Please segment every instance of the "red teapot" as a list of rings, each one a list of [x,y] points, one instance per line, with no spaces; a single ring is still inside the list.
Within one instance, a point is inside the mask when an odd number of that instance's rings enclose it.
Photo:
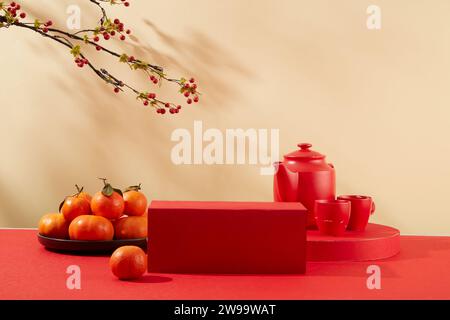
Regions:
[[[313,209],[315,200],[328,200],[335,199],[335,173],[334,166],[325,161],[325,156],[317,152],[309,149],[313,146],[308,143],[297,144],[300,149],[283,156],[285,161],[275,163],[274,188],[274,200],[277,202],[301,202],[308,210],[307,223],[309,228],[316,226]]]

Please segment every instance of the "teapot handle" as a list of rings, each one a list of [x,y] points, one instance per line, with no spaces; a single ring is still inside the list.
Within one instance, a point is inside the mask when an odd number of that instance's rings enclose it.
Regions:
[[[372,199],[372,203],[371,214],[370,212],[371,215],[374,214],[375,210],[376,210],[376,206],[374,201]]]

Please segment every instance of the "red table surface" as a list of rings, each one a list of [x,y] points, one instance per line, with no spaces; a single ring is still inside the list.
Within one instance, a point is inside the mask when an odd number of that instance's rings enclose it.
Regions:
[[[211,275],[147,274],[140,280],[133,282],[124,282],[116,279],[109,269],[107,256],[83,256],[54,253],[46,250],[37,242],[35,230],[5,230],[0,230],[0,299],[189,299],[375,299],[450,299],[450,237],[401,236],[401,252],[394,257],[380,261],[343,263],[311,262],[307,264],[307,273],[303,275]],[[66,268],[70,265],[78,265],[81,269],[81,290],[69,290],[66,286],[67,275]],[[381,289],[368,289],[366,283],[369,276],[366,270],[369,265],[378,265],[381,270]]]

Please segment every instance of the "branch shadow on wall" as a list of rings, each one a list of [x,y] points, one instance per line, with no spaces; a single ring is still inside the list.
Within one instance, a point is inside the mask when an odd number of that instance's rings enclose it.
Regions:
[[[231,71],[235,76],[239,76],[248,79],[254,76],[244,65],[227,50],[221,46],[205,34],[196,30],[191,30],[189,36],[180,38],[176,38],[163,31],[148,19],[143,19],[144,23],[170,51],[178,53],[181,52],[183,56],[181,60],[174,58],[171,54],[166,52],[162,53],[150,45],[143,45],[141,41],[134,37],[133,39],[135,43],[131,44],[135,53],[150,57],[162,65],[175,67],[181,74],[192,75],[199,79],[202,89],[205,93],[204,97],[209,108],[213,107],[217,108],[229,101],[230,97],[238,101],[242,94],[233,84],[233,79],[226,78],[221,75],[223,71]],[[210,108],[209,112],[215,111]]]

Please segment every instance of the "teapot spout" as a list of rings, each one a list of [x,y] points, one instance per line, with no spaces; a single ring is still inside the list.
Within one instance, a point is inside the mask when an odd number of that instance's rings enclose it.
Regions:
[[[283,162],[277,162],[273,164],[275,168],[274,183],[274,201],[281,202],[293,202],[298,201],[297,198],[298,174],[289,170]]]

